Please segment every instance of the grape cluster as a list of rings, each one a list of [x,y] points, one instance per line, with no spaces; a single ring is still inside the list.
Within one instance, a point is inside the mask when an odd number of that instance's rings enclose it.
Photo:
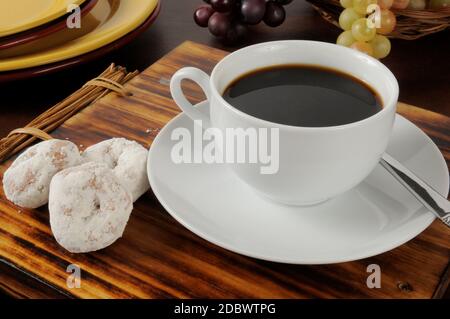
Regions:
[[[196,9],[194,13],[194,21],[201,27],[208,28],[211,34],[224,40],[230,43],[234,43],[243,37],[247,32],[249,25],[256,25],[263,21],[267,25],[271,27],[276,27],[282,24],[285,20],[286,16],[286,12],[283,6],[292,2],[294,0],[204,0],[205,4]]]
[[[340,0],[340,4],[344,9],[339,18],[339,25],[344,31],[339,36],[337,40],[337,44],[353,48],[379,59],[386,57],[390,53],[391,47],[391,43],[387,37],[395,28],[397,22],[395,14],[390,9],[392,8],[398,10],[408,9],[411,10],[424,10],[429,9],[438,10],[443,8],[450,7],[450,0]],[[376,26],[368,24],[368,19],[373,19],[374,14],[379,14],[379,25]],[[377,5],[379,12],[375,11],[371,12],[373,5]]]
[[[353,48],[379,59],[386,57],[390,52],[391,48],[391,44],[389,40],[386,36],[392,32],[396,25],[396,17],[393,12],[389,10],[392,6],[397,6],[401,3],[410,2],[407,0],[339,0],[344,9],[339,18],[339,25],[345,31],[338,36],[337,44]],[[369,16],[373,14],[377,14],[377,12],[370,12],[369,5],[378,5],[379,9],[379,25],[377,26],[368,23]]]

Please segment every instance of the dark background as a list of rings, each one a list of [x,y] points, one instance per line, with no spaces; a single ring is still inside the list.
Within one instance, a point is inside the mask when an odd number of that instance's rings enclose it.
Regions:
[[[112,62],[125,66],[130,70],[137,69],[142,70],[184,41],[191,40],[231,51],[250,44],[267,41],[286,39],[309,39],[334,42],[339,34],[338,28],[326,22],[314,11],[309,3],[303,0],[295,0],[287,7],[288,13],[287,21],[280,27],[274,29],[263,25],[254,26],[247,39],[238,46],[233,47],[225,46],[212,37],[207,30],[196,26],[192,17],[194,9],[201,4],[202,0],[162,0],[162,8],[159,18],[148,30],[127,46],[100,59],[59,73],[29,80],[3,84],[0,88],[0,136],[3,136],[13,129],[24,125],[34,117],[65,97],[102,71]],[[450,31],[446,31],[414,41],[394,40],[391,54],[383,61],[393,72],[399,80],[401,101],[441,113],[450,115]]]

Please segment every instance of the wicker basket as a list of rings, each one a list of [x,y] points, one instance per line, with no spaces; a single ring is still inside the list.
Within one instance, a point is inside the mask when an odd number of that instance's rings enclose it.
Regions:
[[[429,9],[425,10],[416,10],[406,9],[400,10],[390,9],[396,15],[397,23],[395,30],[387,37],[401,39],[412,40],[417,39],[423,36],[445,30],[446,28],[450,26],[450,7],[446,7],[438,10],[433,10]],[[343,9],[338,0],[308,0],[321,15],[325,20],[339,27],[338,21],[339,16]]]

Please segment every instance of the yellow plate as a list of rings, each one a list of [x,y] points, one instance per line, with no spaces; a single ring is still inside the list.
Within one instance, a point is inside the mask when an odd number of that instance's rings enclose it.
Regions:
[[[0,37],[7,36],[39,26],[52,21],[67,14],[68,6],[71,4],[80,5],[87,0],[0,0]]]
[[[100,0],[89,14],[84,17],[81,22],[81,29],[66,29],[57,33],[20,47],[1,51],[0,54],[0,71],[9,71],[33,67],[47,64],[64,60],[87,53],[102,47],[120,38],[135,29],[145,21],[157,7],[158,0]]]

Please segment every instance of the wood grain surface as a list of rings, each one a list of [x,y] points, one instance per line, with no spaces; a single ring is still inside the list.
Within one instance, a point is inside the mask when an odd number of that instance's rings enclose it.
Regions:
[[[58,245],[51,234],[47,209],[29,210],[20,209],[4,199],[3,189],[0,190],[0,289],[19,297],[145,298],[194,298],[198,297],[219,298],[309,298],[313,297],[334,298],[421,298],[442,297],[447,289],[450,254],[449,229],[436,221],[419,236],[398,248],[378,256],[354,262],[319,266],[304,266],[280,264],[253,259],[230,252],[209,243],[185,229],[164,210],[150,191],[137,202],[124,236],[113,245],[101,251],[87,254],[70,254]],[[51,134],[58,138],[69,138],[83,148],[107,138],[121,136],[136,140],[149,148],[157,132],[180,111],[169,95],[168,81],[174,72],[184,66],[196,66],[208,72],[227,53],[187,41],[127,84],[134,96],[124,98],[112,93],[72,118]],[[450,119],[444,116],[400,103],[399,112],[421,127],[437,143],[450,165]],[[366,285],[366,267],[373,263],[380,264],[382,271],[382,288],[369,290]],[[82,284],[80,289],[68,289],[66,285],[67,274],[66,269],[69,264],[78,264],[82,271]],[[185,91],[195,103],[203,99],[199,89],[191,83],[186,83]],[[0,178],[9,164],[5,163],[0,168]]]

